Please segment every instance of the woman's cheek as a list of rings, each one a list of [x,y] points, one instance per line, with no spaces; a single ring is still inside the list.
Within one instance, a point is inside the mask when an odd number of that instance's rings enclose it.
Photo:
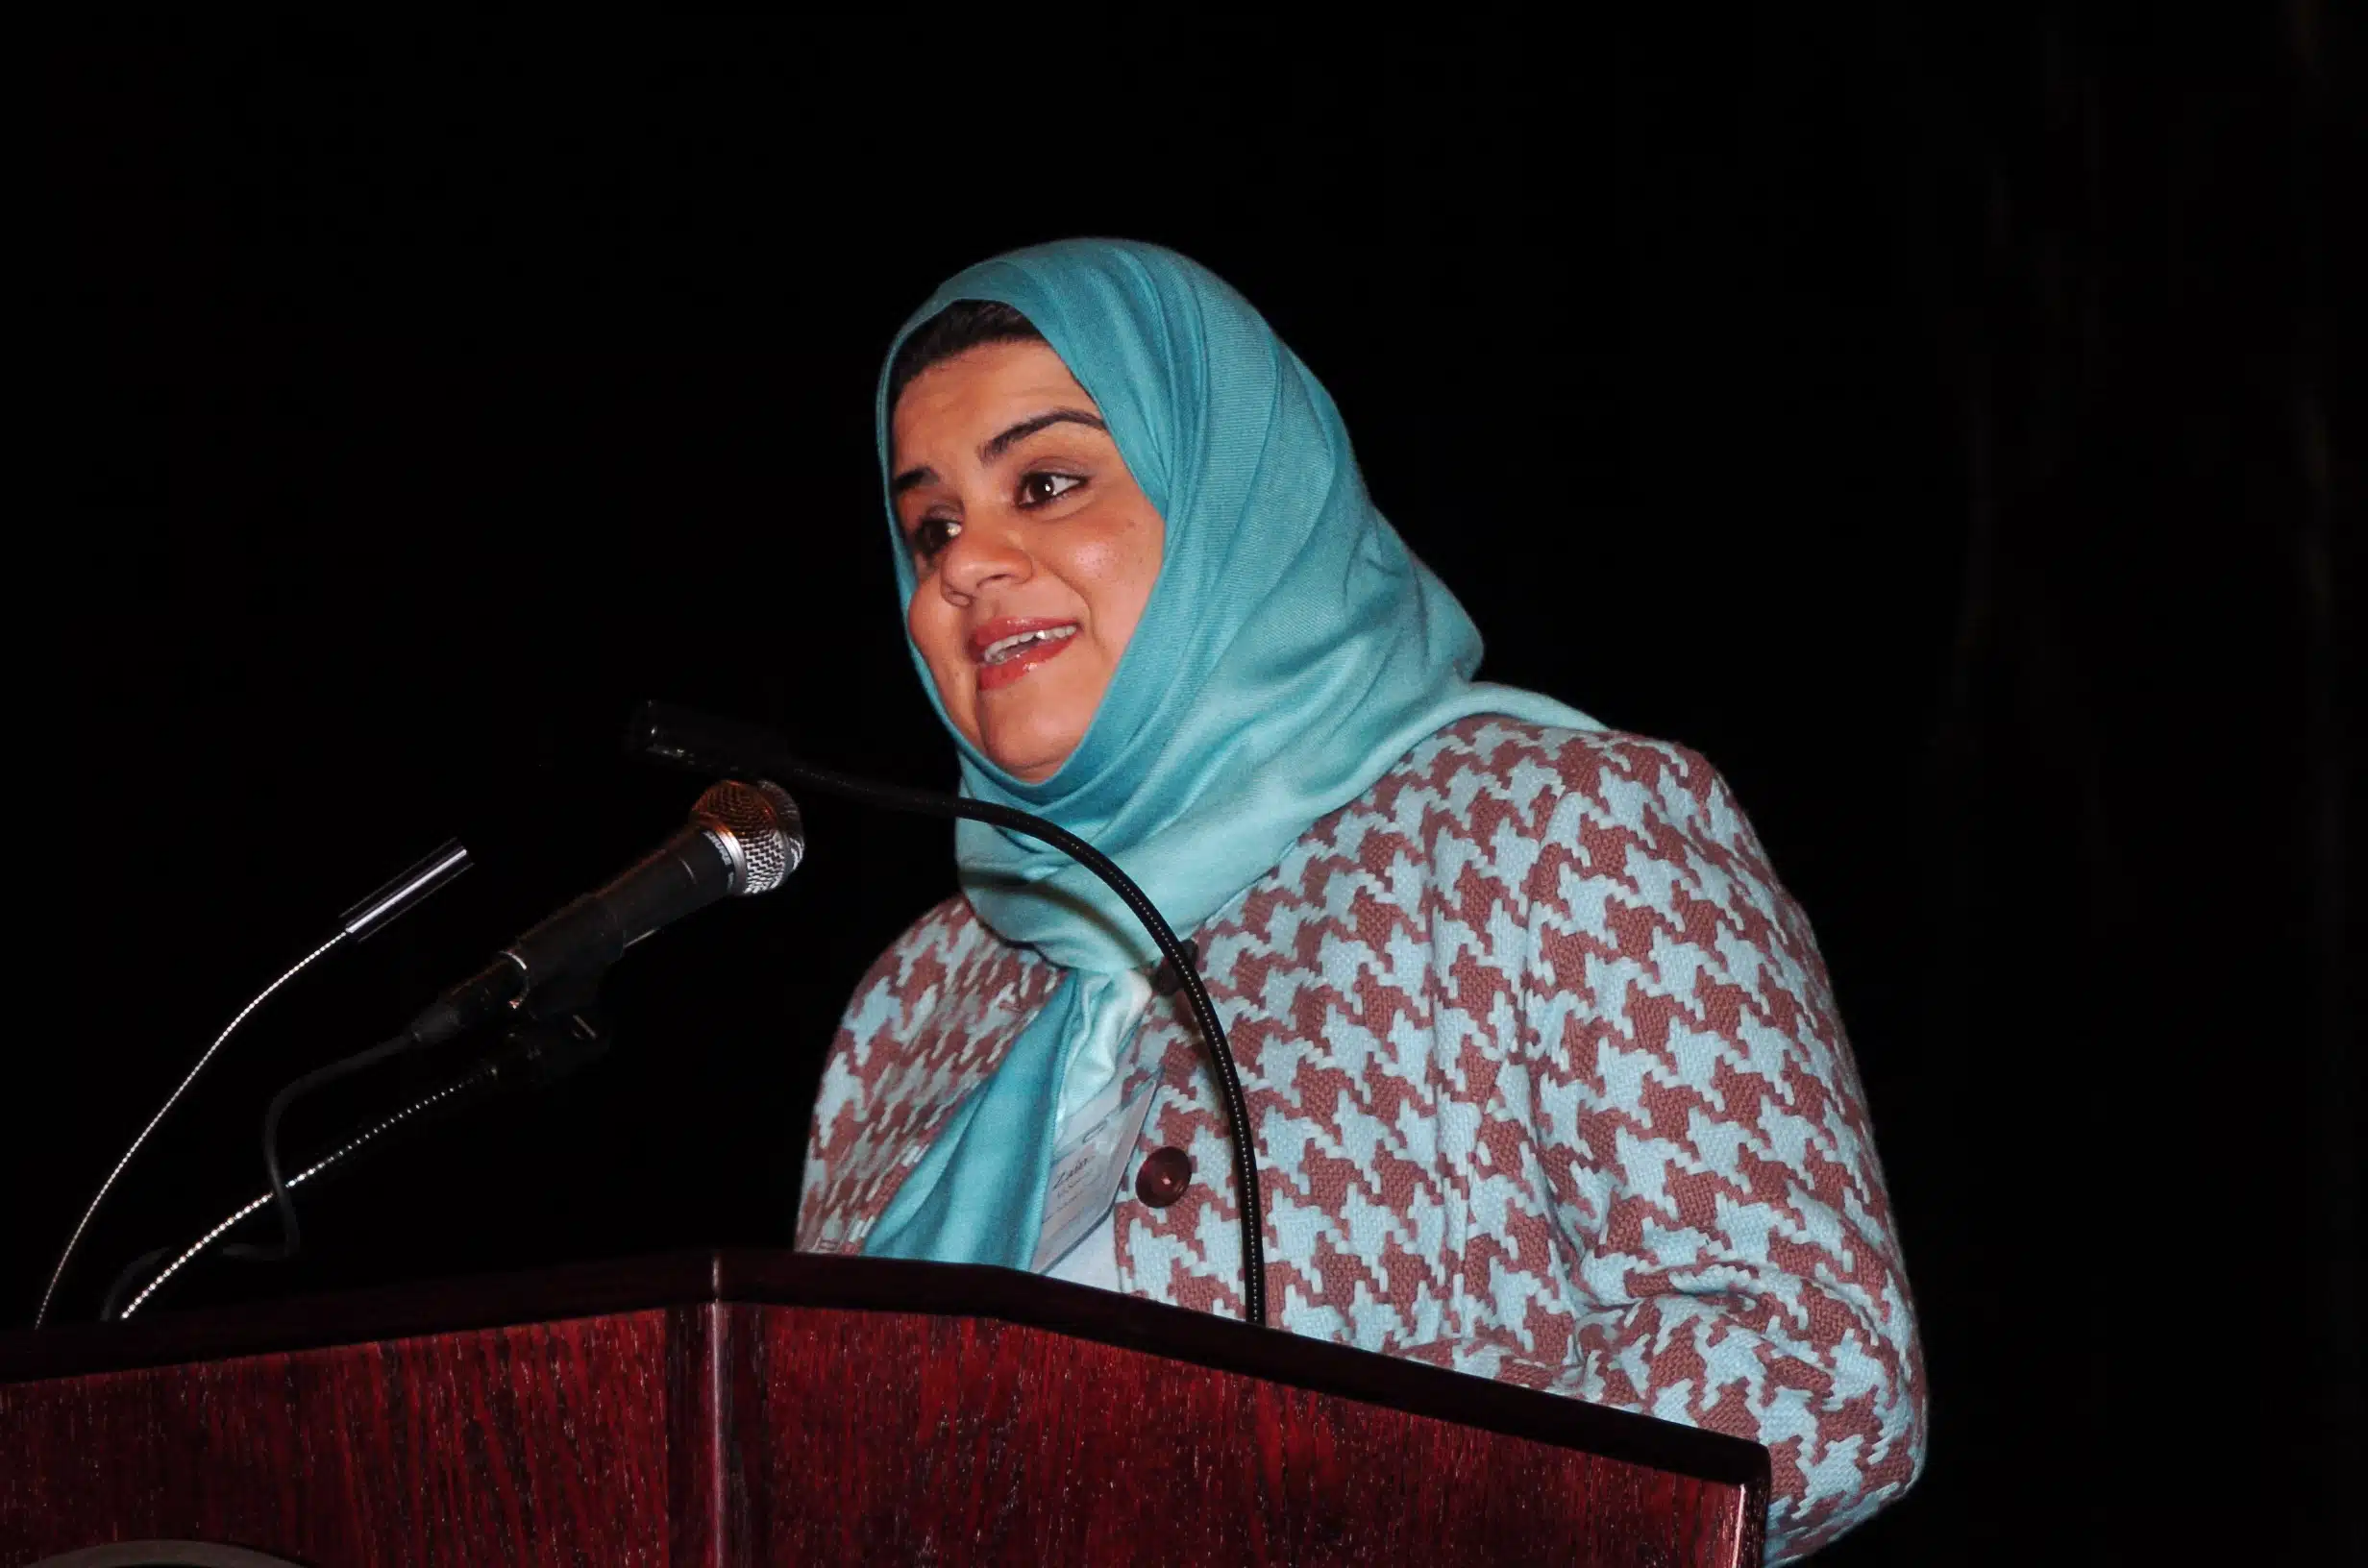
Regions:
[[[968,677],[969,663],[960,645],[960,625],[950,617],[930,612],[918,593],[908,616],[908,631],[928,669],[945,710],[967,734],[974,728]]]
[[[1106,611],[1139,600],[1147,593],[1148,580],[1157,571],[1157,547],[1140,527],[1121,524],[1074,533],[1069,555],[1070,576],[1083,591],[1091,593],[1098,601],[1097,608]]]

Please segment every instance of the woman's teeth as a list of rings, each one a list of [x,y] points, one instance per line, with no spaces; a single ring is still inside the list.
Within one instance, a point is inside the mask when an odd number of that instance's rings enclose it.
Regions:
[[[989,665],[1001,664],[1034,643],[1059,641],[1073,635],[1078,628],[1073,625],[1027,632],[999,640],[989,645],[982,657],[982,663]]]

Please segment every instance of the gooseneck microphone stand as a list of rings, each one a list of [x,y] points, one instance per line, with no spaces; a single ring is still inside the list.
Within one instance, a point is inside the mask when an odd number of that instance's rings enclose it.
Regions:
[[[31,1327],[38,1330],[47,1320],[56,1293],[77,1248],[106,1198],[157,1127],[165,1119],[233,1035],[269,998],[336,946],[357,944],[368,940],[467,870],[471,864],[467,850],[457,840],[450,840],[341,916],[338,929],[249,1001],[219,1033],[128,1147],[99,1188],[58,1258]]]
[[[162,1248],[135,1260],[111,1286],[100,1313],[101,1321],[128,1319],[181,1272],[249,1217],[272,1206],[296,1188],[352,1168],[360,1156],[389,1147],[396,1133],[409,1131],[504,1091],[529,1091],[552,1086],[607,1053],[614,1040],[596,996],[601,974],[588,974],[533,999],[505,1035],[501,1047],[453,1081],[336,1140],[330,1151],[224,1217],[160,1270],[118,1311],[116,1304],[125,1290],[164,1254]],[[275,1262],[290,1254],[293,1242],[280,1246],[223,1246],[217,1256]]]
[[[703,791],[684,827],[605,885],[569,903],[523,934],[482,969],[448,990],[390,1040],[301,1075],[275,1094],[264,1118],[262,1141],[269,1190],[221,1222],[147,1285],[124,1310],[126,1316],[229,1229],[268,1203],[281,1219],[281,1243],[226,1248],[229,1256],[277,1262],[294,1256],[302,1240],[291,1188],[329,1171],[397,1127],[414,1125],[429,1109],[449,1108],[503,1083],[548,1083],[606,1049],[609,1041],[593,1003],[598,985],[610,967],[642,939],[719,899],[770,892],[794,870],[804,852],[797,804],[775,784],[726,779]],[[291,1179],[284,1177],[279,1153],[279,1130],[286,1109],[307,1093],[407,1052],[432,1048],[497,1020],[506,1029],[504,1046],[463,1077],[359,1133]],[[456,872],[440,865],[415,870],[412,882],[382,895],[364,912],[363,924],[380,924]],[[127,1266],[108,1293],[101,1316],[162,1253],[160,1248]]]
[[[415,1125],[428,1111],[464,1104],[504,1082],[547,1082],[604,1051],[609,1041],[591,1006],[593,988],[630,939],[609,927],[616,913],[600,905],[609,889],[555,916],[504,956],[521,971],[513,977],[499,961],[490,970],[504,996],[478,995],[489,984],[483,975],[456,989],[403,1035],[307,1074],[283,1089],[266,1115],[264,1140],[269,1190],[232,1213],[160,1272],[122,1310],[126,1317],[233,1227],[268,1205],[282,1219],[282,1243],[224,1249],[233,1256],[267,1261],[290,1257],[301,1240],[289,1189],[331,1172],[399,1127]],[[654,759],[720,776],[751,771],[886,809],[932,817],[980,821],[1045,841],[1085,866],[1112,889],[1147,930],[1183,991],[1210,1058],[1227,1126],[1240,1212],[1244,1319],[1267,1326],[1261,1187],[1255,1146],[1237,1066],[1189,944],[1181,942],[1148,896],[1113,860],[1079,836],[1048,821],[999,804],[871,781],[807,763],[772,731],[745,723],[651,701],[639,708],[627,737],[632,749]],[[284,1178],[276,1145],[281,1115],[296,1097],[433,1040],[448,1039],[505,1000],[522,1016],[501,1051],[446,1087],[356,1134],[291,1178]],[[546,931],[581,925],[600,917],[601,958],[541,983],[519,952]],[[109,1291],[109,1310],[122,1291],[160,1252],[135,1262]]]

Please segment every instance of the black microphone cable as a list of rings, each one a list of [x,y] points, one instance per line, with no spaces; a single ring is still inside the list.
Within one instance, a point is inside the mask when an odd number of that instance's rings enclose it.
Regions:
[[[1093,871],[1121,897],[1154,941],[1183,990],[1210,1055],[1225,1115],[1240,1202],[1245,1321],[1266,1327],[1262,1200],[1255,1149],[1236,1062],[1190,950],[1178,938],[1147,895],[1115,862],[1078,835],[1057,824],[1011,807],[910,787],[879,783],[807,763],[791,752],[782,737],[760,726],[652,700],[639,707],[628,731],[628,748],[674,765],[709,772],[763,772],[825,793],[910,814],[983,821],[1051,844]]]
[[[340,1139],[331,1150],[281,1183],[276,1153],[270,1158],[274,1186],[218,1222],[161,1269],[117,1312],[114,1304],[137,1278],[165,1255],[166,1248],[158,1248],[133,1261],[111,1285],[100,1315],[102,1321],[129,1318],[166,1284],[235,1226],[268,1205],[280,1204],[284,1222],[292,1227],[290,1189],[346,1167],[357,1155],[382,1146],[385,1134],[420,1126],[431,1113],[449,1114],[504,1088],[546,1088],[605,1052],[611,1041],[596,1008],[586,1004],[564,1017],[528,1018],[514,1027],[501,1049],[447,1084]],[[279,1255],[280,1249],[226,1245],[221,1256],[268,1259]],[[372,1049],[334,1066],[356,1064]]]
[[[329,1084],[347,1078],[415,1047],[414,1038],[407,1032],[307,1073],[283,1086],[269,1104],[263,1120],[262,1144],[268,1185],[266,1196],[279,1213],[283,1238],[277,1245],[250,1244],[235,1248],[231,1255],[256,1262],[281,1262],[294,1257],[302,1243],[296,1210],[284,1177],[279,1151],[279,1129],[285,1112],[298,1099]]]

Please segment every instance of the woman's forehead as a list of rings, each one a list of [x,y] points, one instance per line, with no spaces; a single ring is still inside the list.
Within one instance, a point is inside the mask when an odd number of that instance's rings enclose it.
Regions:
[[[1041,340],[983,344],[927,368],[904,388],[891,418],[892,446],[901,458],[949,446],[974,446],[1022,420],[1067,405],[1098,414],[1098,408],[1058,354]]]

